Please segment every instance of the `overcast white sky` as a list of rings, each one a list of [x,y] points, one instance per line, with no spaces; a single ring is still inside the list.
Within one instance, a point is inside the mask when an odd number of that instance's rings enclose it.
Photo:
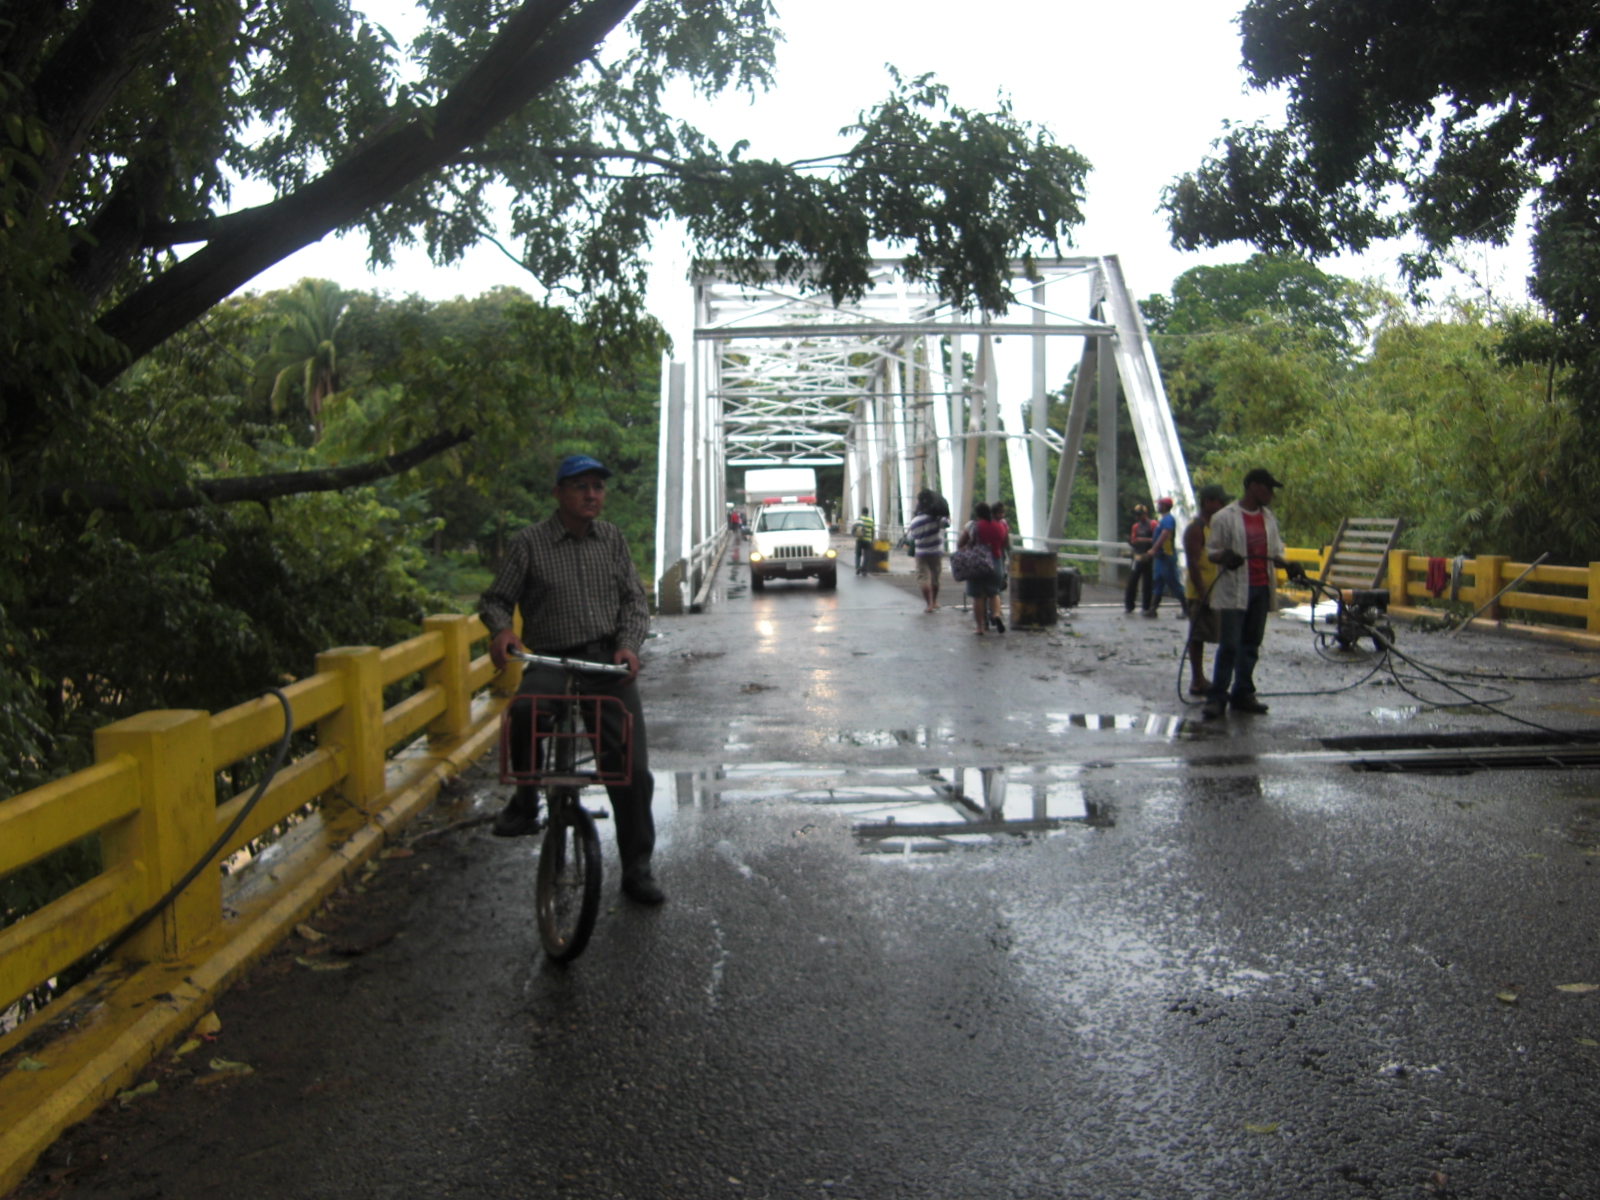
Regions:
[[[1278,99],[1246,90],[1239,60],[1236,14],[1243,0],[1123,0],[1120,4],[992,0],[988,5],[929,0],[777,0],[786,41],[780,50],[776,88],[753,103],[740,94],[707,104],[686,96],[679,108],[723,146],[748,138],[754,155],[792,160],[840,149],[837,131],[887,92],[886,61],[908,76],[931,71],[950,87],[954,101],[970,108],[988,108],[1002,92],[1011,96],[1017,116],[1049,126],[1058,140],[1073,145],[1094,164],[1077,250],[1121,256],[1126,280],[1136,296],[1167,290],[1176,275],[1197,264],[1238,261],[1251,251],[1242,245],[1196,255],[1172,250],[1163,218],[1156,211],[1162,186],[1199,163],[1227,119],[1247,121],[1280,114]],[[531,279],[493,247],[480,246],[458,267],[434,268],[420,251],[399,255],[395,268],[369,272],[362,238],[328,239],[272,267],[249,286],[257,291],[286,286],[307,275],[331,278],[348,287],[419,293],[434,299],[479,293],[501,283],[531,289]],[[1502,299],[1521,295],[1528,268],[1525,244],[1477,255],[1476,266],[1494,281]],[[367,0],[366,10],[405,42],[419,19],[407,0]],[[1326,267],[1349,275],[1393,278],[1396,246],[1357,259],[1331,260]],[[651,293],[664,297],[687,285],[673,271],[657,270]],[[659,244],[663,264],[674,254],[668,237]],[[240,192],[238,203],[259,203],[265,196]]]

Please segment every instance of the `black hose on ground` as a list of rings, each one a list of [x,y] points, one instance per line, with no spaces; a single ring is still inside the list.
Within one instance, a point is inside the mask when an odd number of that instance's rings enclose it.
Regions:
[[[1259,693],[1268,698],[1336,695],[1359,686],[1386,669],[1397,686],[1409,696],[1430,707],[1440,709],[1479,707],[1517,724],[1560,737],[1570,738],[1576,731],[1552,727],[1503,711],[1500,706],[1516,698],[1508,689],[1482,684],[1456,685],[1439,676],[1447,674],[1465,678],[1491,678],[1504,681],[1555,682],[1591,679],[1600,671],[1570,676],[1515,676],[1485,672],[1460,671],[1427,664],[1398,649],[1391,638],[1375,627],[1357,622],[1358,637],[1369,637],[1378,648],[1373,666],[1356,681],[1333,688]],[[1189,635],[1180,653],[1176,688],[1180,703],[1191,708],[1205,702],[1185,695],[1184,680],[1196,634],[1195,624],[1191,619]],[[1435,700],[1424,696],[1411,685],[1434,684],[1460,698],[1453,700]],[[1312,624],[1315,651],[1326,661],[1337,662],[1326,654],[1329,635]],[[1331,591],[1325,583],[1307,578],[1313,593],[1313,607],[1319,594]],[[1403,675],[1395,665],[1396,658],[1419,672],[1421,676]],[[1466,688],[1500,693],[1497,697],[1470,695]],[[1215,578],[1202,597],[1192,603],[1204,604],[1215,584]]]

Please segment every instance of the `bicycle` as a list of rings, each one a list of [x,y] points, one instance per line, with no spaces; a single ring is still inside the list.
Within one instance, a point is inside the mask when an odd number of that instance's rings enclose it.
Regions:
[[[500,779],[503,784],[540,786],[546,792],[547,818],[535,884],[536,917],[543,949],[551,960],[565,964],[583,952],[594,927],[600,903],[602,858],[594,816],[580,804],[580,790],[589,785],[626,783],[632,776],[632,717],[617,697],[580,693],[581,675],[627,676],[629,667],[512,651],[510,655],[527,664],[559,668],[566,672],[566,691],[561,694],[520,694],[502,715],[500,742]],[[607,706],[615,706],[622,718],[610,770],[601,755],[602,716]],[[511,740],[515,722],[525,716],[531,725],[529,765],[519,769],[511,763]]]

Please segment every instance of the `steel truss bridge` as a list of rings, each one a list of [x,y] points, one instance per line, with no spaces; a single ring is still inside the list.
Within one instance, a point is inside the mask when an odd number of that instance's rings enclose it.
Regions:
[[[866,506],[881,530],[898,531],[913,513],[917,491],[929,486],[949,497],[953,515],[1001,498],[1001,454],[1009,464],[1014,535],[1023,547],[1068,549],[1063,533],[1090,405],[1097,406],[1098,538],[1072,546],[1104,561],[1123,547],[1117,503],[1117,422],[1119,395],[1127,406],[1151,496],[1172,495],[1181,522],[1194,512],[1193,492],[1151,345],[1116,256],[1086,256],[1013,263],[1013,306],[1003,318],[962,314],[924,286],[907,282],[894,260],[876,262],[871,286],[858,302],[835,306],[827,296],[796,287],[752,285],[709,273],[694,278],[692,320],[668,322],[675,353],[663,362],[657,510],[656,574],[662,611],[681,611],[702,604],[726,525],[729,468],[772,466],[843,466],[842,522]],[[1063,430],[1049,422],[1048,393],[1071,388]]]

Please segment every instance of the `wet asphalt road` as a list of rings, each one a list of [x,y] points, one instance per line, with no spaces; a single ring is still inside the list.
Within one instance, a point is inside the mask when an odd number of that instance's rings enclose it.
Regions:
[[[1487,712],[1417,712],[1393,683],[1275,701],[1271,717],[1194,728],[1173,689],[1180,624],[1122,619],[1119,606],[1086,609],[1060,631],[976,638],[959,610],[924,616],[904,580],[842,578],[835,595],[798,582],[751,596],[736,565],[709,614],[660,620],[646,672],[665,908],[642,911],[608,894],[593,944],[569,970],[543,964],[529,917],[534,841],[504,843],[470,829],[420,843],[315,920],[349,968],[315,972],[294,961],[318,949],[296,938],[219,1005],[223,1034],[200,1053],[251,1063],[254,1075],[202,1083],[168,1062],[155,1095],[86,1123],[57,1146],[22,1194],[110,1197],[490,1197],[1600,1197],[1600,994],[1557,990],[1600,978],[1600,786],[1590,770],[1373,775],[1321,758],[1317,735],[1509,729]],[[1505,640],[1401,633],[1402,643],[1439,661],[1553,673],[1599,666],[1592,658]],[[1273,621],[1259,682],[1266,691],[1339,686],[1366,669],[1317,660],[1304,627]],[[1596,684],[1521,686],[1510,710],[1542,723],[1592,728]],[[938,794],[962,771],[963,791],[1028,833],[999,833]],[[475,780],[436,823],[491,805],[500,789]]]

